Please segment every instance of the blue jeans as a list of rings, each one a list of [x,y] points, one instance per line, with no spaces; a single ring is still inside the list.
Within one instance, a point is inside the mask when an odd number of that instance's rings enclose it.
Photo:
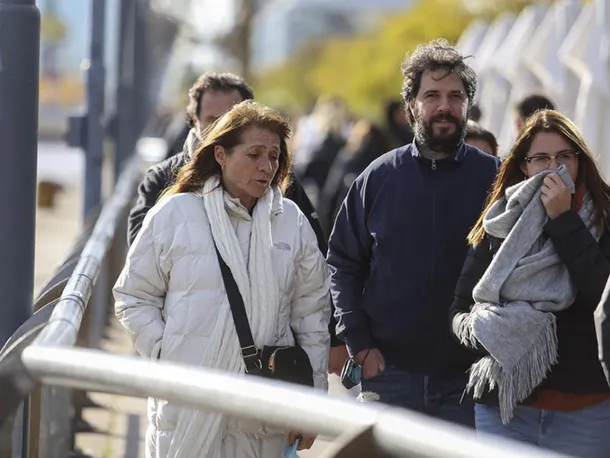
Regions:
[[[502,425],[499,408],[477,404],[475,408],[476,428],[478,432],[492,434],[563,454],[577,457],[592,458],[610,457],[610,401],[606,401],[594,406],[575,411],[551,411],[519,406],[515,410],[513,420],[507,425]]]
[[[372,379],[362,380],[360,401],[374,400],[394,406],[404,408],[429,415],[436,418],[465,426],[474,428],[474,410],[471,398],[463,395],[467,381],[467,376],[451,379],[432,377],[410,373],[393,366],[386,366],[385,370],[380,374]]]

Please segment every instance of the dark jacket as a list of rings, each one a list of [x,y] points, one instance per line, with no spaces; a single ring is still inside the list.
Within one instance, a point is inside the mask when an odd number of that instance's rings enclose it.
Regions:
[[[385,154],[376,160],[356,179],[339,211],[330,239],[328,260],[332,277],[331,286],[338,322],[337,333],[347,344],[352,353],[369,348],[379,348],[388,362],[411,372],[429,375],[462,375],[471,361],[471,355],[456,343],[446,325],[446,317],[453,298],[455,286],[468,251],[466,236],[479,215],[498,168],[498,160],[469,145],[461,144],[454,157],[442,160],[428,160],[421,156],[413,143]]]
[[[167,159],[151,167],[138,187],[138,195],[136,204],[130,212],[128,220],[128,245],[132,244],[141,228],[143,220],[150,209],[154,206],[162,192],[173,183],[180,169],[188,160],[188,153],[182,152]],[[296,203],[307,218],[316,234],[320,250],[325,254],[327,250],[327,242],[317,217],[316,211],[295,176],[293,174],[291,183],[284,196]],[[331,342],[333,346],[344,344],[337,339],[335,333],[336,322],[332,316],[331,321]]]
[[[339,153],[345,145],[345,139],[338,135],[330,133],[325,138],[322,143],[312,154],[312,156],[303,173],[300,177],[304,183],[314,183],[319,193],[323,189],[329,172]]]
[[[323,229],[326,233],[330,233],[341,204],[345,198],[353,182],[372,162],[390,149],[383,132],[377,127],[371,124],[370,129],[359,144],[354,148],[347,146],[338,155],[329,171],[317,205],[319,218]]]
[[[576,212],[570,211],[545,224],[544,232],[551,239],[558,254],[569,270],[573,282],[578,292],[574,304],[565,310],[555,313],[557,328],[559,362],[553,366],[546,379],[524,403],[533,402],[536,398],[536,390],[543,389],[577,394],[592,393],[601,393],[610,391],[598,358],[593,313],[598,303],[610,272],[610,235],[605,235],[597,242]],[[455,297],[449,315],[451,324],[456,315],[468,312],[473,303],[472,295],[474,288],[488,267],[501,244],[501,240],[488,236],[485,240],[470,250],[456,287]],[[497,403],[497,392],[490,392],[479,401],[485,403]],[[480,347],[473,352],[472,362],[488,353]]]
[[[171,124],[166,131],[165,138],[168,146],[166,154],[166,159],[183,152],[183,146],[188,137],[191,127],[183,119],[179,119]]]

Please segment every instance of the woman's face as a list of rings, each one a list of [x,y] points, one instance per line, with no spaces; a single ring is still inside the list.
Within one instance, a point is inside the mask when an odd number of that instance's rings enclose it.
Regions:
[[[243,131],[241,138],[242,142],[229,151],[220,146],[215,146],[215,157],[222,169],[222,178],[224,187],[231,196],[239,198],[241,202],[248,210],[252,209],[256,202],[268,189],[279,167],[280,147],[280,140],[279,135],[263,128],[252,126]]]
[[[522,165],[522,171],[528,178],[536,174],[546,170],[556,170],[561,164],[566,167],[574,183],[578,177],[579,166],[577,154],[579,152],[562,136],[553,132],[539,132],[534,138],[530,148],[526,155],[526,159]]]

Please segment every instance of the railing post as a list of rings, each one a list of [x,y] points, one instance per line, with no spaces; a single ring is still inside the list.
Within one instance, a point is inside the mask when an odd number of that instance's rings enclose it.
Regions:
[[[105,129],[103,122],[106,80],[105,69],[105,30],[106,0],[91,0],[91,29],[89,67],[87,73],[87,102],[85,148],[85,164],[83,222],[102,204],[102,180],[103,174]],[[82,424],[82,414],[83,406],[87,400],[86,393],[80,389],[70,393],[57,392],[56,395],[67,394],[64,400],[73,407],[72,423],[74,435]],[[89,308],[83,320],[79,335],[79,345],[86,347],[91,347],[95,324],[94,319],[95,306]],[[73,435],[66,437],[69,447],[73,446]]]
[[[116,99],[114,165],[114,182],[118,180],[126,158],[130,155],[135,145],[135,124],[134,120],[135,110],[134,88],[135,78],[135,0],[122,0],[119,5],[120,31],[118,50],[118,73]]]
[[[139,83],[133,85],[135,103],[134,116],[135,121],[134,142],[132,149],[128,154],[132,154],[138,139],[142,133],[145,126],[152,113],[151,98],[149,92],[151,89],[151,82],[152,76],[149,71],[150,55],[149,26],[150,4],[150,0],[136,0],[135,7],[134,32],[134,81]]]
[[[0,151],[2,155],[0,170],[0,205],[4,223],[0,225],[0,252],[2,256],[0,267],[0,289],[3,295],[0,325],[0,345],[4,344],[18,327],[32,314],[34,279],[34,254],[36,199],[39,67],[40,27],[40,13],[33,0],[0,0]],[[12,448],[12,422],[7,422],[0,432],[0,457],[10,457]]]
[[[0,150],[3,156],[0,171],[0,205],[4,223],[0,225],[0,251],[2,258],[0,265],[0,289],[3,295],[0,325],[0,344],[4,344],[17,328],[28,319],[32,311],[34,279],[34,250],[36,203],[37,149],[39,67],[40,13],[33,0],[0,0]]]
[[[85,220],[88,214],[101,203],[104,135],[104,127],[101,123],[104,109],[105,81],[104,51],[105,45],[105,22],[106,0],[92,0],[92,23],[89,66],[87,73],[87,129],[86,144],[84,213],[83,220]]]

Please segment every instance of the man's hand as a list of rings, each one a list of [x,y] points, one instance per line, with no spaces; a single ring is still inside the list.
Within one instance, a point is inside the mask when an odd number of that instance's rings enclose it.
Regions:
[[[561,178],[555,173],[545,176],[541,190],[541,199],[543,204],[550,219],[554,219],[571,209],[572,197],[570,191]]]
[[[295,432],[290,432],[288,438],[288,442],[291,447],[295,442],[298,438],[300,440],[299,444],[297,448],[298,451],[305,450],[309,450],[313,445],[315,441],[317,436],[305,436]]]
[[[347,349],[345,345],[338,345],[340,346],[331,347],[329,354],[329,362],[328,373],[333,374],[340,375],[340,374],[345,363],[349,357]]]
[[[385,359],[379,350],[375,348],[371,349],[365,349],[356,354],[354,361],[362,366],[362,379],[370,379],[375,377],[385,370]]]

